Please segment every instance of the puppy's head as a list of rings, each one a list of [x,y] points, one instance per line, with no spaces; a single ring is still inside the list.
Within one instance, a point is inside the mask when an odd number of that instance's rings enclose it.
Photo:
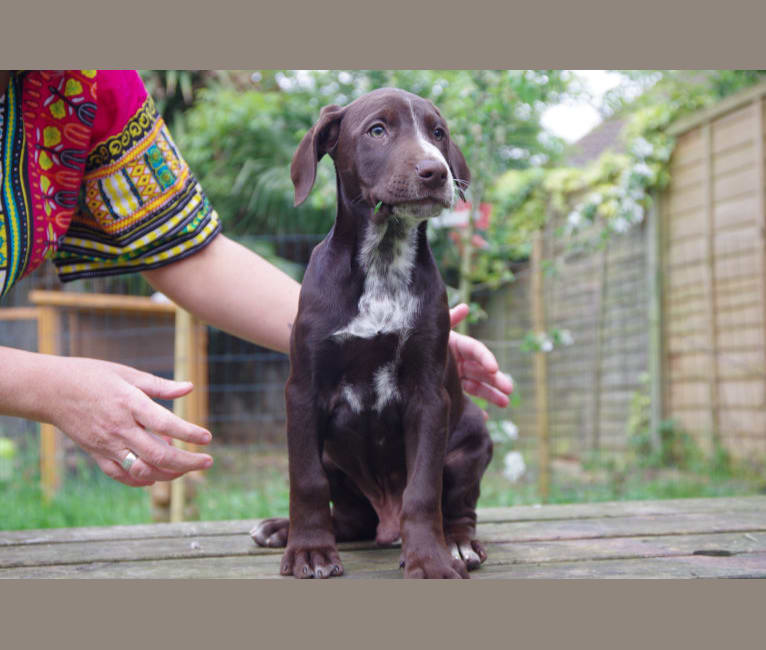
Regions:
[[[295,205],[302,203],[308,195],[315,181],[317,163],[325,153],[334,159],[340,187],[350,202],[367,206],[375,220],[384,220],[388,215],[409,216],[421,219],[437,215],[443,208],[453,206],[456,192],[461,196],[470,181],[470,174],[463,155],[451,139],[446,122],[432,102],[402,90],[386,88],[368,93],[345,107],[329,106],[323,108],[318,121],[305,135],[294,156],[291,167],[291,174],[295,189]]]

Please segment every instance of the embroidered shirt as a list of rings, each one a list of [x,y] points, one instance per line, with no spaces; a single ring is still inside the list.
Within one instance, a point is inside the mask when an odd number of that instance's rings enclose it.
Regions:
[[[136,71],[79,71],[32,71],[12,74],[0,114],[0,297],[19,279],[49,258],[53,260],[62,281],[152,269],[188,256],[207,244],[221,230],[220,220],[179,152]]]

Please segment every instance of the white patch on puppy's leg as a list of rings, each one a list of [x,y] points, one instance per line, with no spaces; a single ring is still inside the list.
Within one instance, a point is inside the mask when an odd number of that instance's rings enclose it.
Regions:
[[[376,395],[376,399],[374,407],[376,411],[380,413],[387,404],[397,399],[399,395],[395,374],[396,370],[394,363],[389,363],[375,370],[373,378],[373,383]]]
[[[354,413],[361,413],[363,406],[361,397],[354,389],[351,385],[345,384],[342,389],[342,395],[349,406]]]

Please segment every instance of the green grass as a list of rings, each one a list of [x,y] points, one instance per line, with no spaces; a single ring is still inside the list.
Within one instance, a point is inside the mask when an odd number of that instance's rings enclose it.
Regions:
[[[51,502],[45,504],[40,491],[36,456],[28,455],[18,460],[14,480],[0,484],[0,530],[77,526],[92,526],[146,523],[151,521],[149,491],[118,484],[84,461],[66,475],[61,489]],[[731,496],[766,493],[766,477],[760,469],[732,468],[724,472],[711,470],[700,464],[691,469],[645,467],[616,463],[610,459],[590,458],[586,463],[557,461],[553,465],[550,503],[563,503],[614,500]],[[258,518],[288,514],[287,462],[284,452],[220,447],[211,450],[217,461],[199,490],[196,503],[202,520]],[[498,446],[494,459],[483,479],[479,507],[504,506],[540,503],[532,454],[524,455],[530,471],[517,484],[511,484],[502,475],[503,448]]]
[[[11,530],[19,529],[134,524],[151,521],[150,504],[145,491],[128,487],[111,480],[96,469],[84,468],[79,471],[77,476],[68,476],[54,498],[47,503],[43,497],[35,464],[28,461],[23,463],[15,479],[5,483],[0,483],[0,529]]]

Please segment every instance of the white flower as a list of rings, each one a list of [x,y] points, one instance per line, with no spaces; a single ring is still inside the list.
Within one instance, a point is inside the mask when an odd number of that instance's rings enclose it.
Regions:
[[[509,440],[517,440],[519,433],[518,427],[512,421],[508,420],[501,421],[501,426],[502,430],[505,434]]]
[[[572,345],[574,342],[573,336],[569,330],[565,329],[560,331],[560,340],[562,345],[567,346]]]
[[[497,443],[504,443],[518,439],[518,428],[514,423],[509,420],[504,420],[502,421],[489,421],[487,424],[490,434],[492,440]]]
[[[599,193],[594,193],[589,196],[588,202],[597,206],[602,203],[603,199],[602,195]]]
[[[630,224],[640,223],[643,219],[644,215],[644,210],[641,204],[630,197],[625,197],[620,204],[622,215],[628,222]]]
[[[614,230],[619,233],[625,233],[630,227],[630,223],[623,217],[621,216],[614,219],[611,225]]]
[[[652,178],[654,174],[651,168],[644,162],[638,162],[632,169],[633,173],[646,178]]]
[[[543,334],[539,338],[539,343],[540,347],[543,352],[549,352],[553,350],[553,342],[547,335]]]
[[[513,483],[517,482],[524,474],[526,470],[526,466],[522,454],[517,451],[511,451],[504,456],[504,467],[503,474],[506,479]]]
[[[583,217],[579,211],[575,210],[570,212],[567,218],[568,224],[573,227],[577,227],[581,222]]]
[[[634,140],[631,146],[632,151],[637,157],[644,158],[652,154],[654,149],[653,145],[644,138],[640,137]]]

